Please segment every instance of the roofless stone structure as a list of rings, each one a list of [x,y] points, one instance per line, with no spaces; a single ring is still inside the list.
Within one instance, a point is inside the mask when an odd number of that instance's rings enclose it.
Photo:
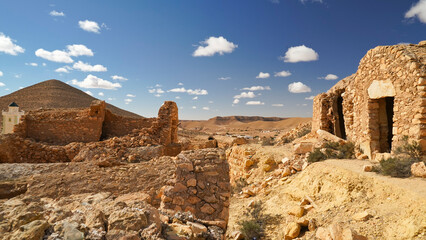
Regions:
[[[414,140],[419,143],[424,153],[426,152],[426,40],[418,44],[386,46],[379,46],[369,51],[361,60],[356,73],[340,81],[327,92],[320,94],[314,98],[312,131],[321,129],[353,142],[358,145],[370,158],[374,158],[375,153],[391,152],[402,140],[407,135],[410,141]]]

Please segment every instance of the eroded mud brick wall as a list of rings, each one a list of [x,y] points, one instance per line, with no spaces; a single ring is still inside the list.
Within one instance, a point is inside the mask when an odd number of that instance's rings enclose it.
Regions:
[[[90,142],[99,141],[102,133],[102,129],[105,113],[105,102],[101,101],[94,101],[89,109],[77,110],[54,110],[38,111],[32,112],[24,116],[22,126],[18,125],[14,132],[22,137],[31,138],[37,141],[58,145],[65,145],[71,142]]]
[[[410,141],[414,140],[419,142],[424,152],[426,152],[426,42],[422,41],[417,45],[379,46],[367,52],[361,61],[357,71],[350,81],[340,82],[326,93],[318,96],[314,99],[313,130],[321,129],[332,132],[328,126],[335,124],[332,119],[343,119],[346,133],[347,139],[356,143],[371,157],[376,152],[388,152],[390,146],[393,150],[400,143],[404,136],[408,136]],[[343,118],[339,117],[333,106],[336,97],[342,97]]]
[[[170,186],[165,189],[162,198],[161,208],[177,211],[190,211],[198,218],[204,220],[221,222],[225,227],[228,220],[229,210],[230,187],[229,168],[224,151],[220,149],[202,149],[204,150],[188,151],[180,153],[177,157],[176,182],[174,186]]]
[[[113,137],[120,137],[131,133],[135,129],[150,128],[156,118],[134,118],[119,116],[114,114],[107,110],[105,115],[105,119],[103,125],[102,139]]]

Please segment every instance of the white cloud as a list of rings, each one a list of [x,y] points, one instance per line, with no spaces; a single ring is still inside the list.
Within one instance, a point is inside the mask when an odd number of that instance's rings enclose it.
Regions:
[[[107,71],[107,68],[102,65],[96,64],[98,65],[91,65],[87,63],[81,62],[83,61],[79,61],[76,63],[74,63],[73,68],[84,72],[103,72]]]
[[[282,107],[285,105],[283,104],[272,104],[273,107]]]
[[[203,107],[202,109],[207,111],[211,109],[208,107]]]
[[[419,20],[421,22],[426,24],[426,0],[421,0],[414,5],[406,12],[405,17],[406,18],[413,18],[417,17]]]
[[[1,32],[0,33],[0,52],[4,52],[4,53],[16,56],[19,53],[24,53],[25,49],[13,43],[16,42],[16,41],[5,35]]]
[[[196,109],[197,107],[196,106],[192,106],[192,109]]]
[[[236,99],[243,98],[253,98],[257,96],[253,93],[255,92],[243,92],[238,95],[236,95],[232,98]]]
[[[2,82],[0,82],[0,87],[2,87],[7,86]]]
[[[180,82],[178,84],[179,86],[183,86],[184,84]]]
[[[275,75],[273,76],[278,77],[287,77],[291,75],[293,75],[288,71],[283,71],[279,72],[275,73]]]
[[[305,100],[313,100],[315,96],[309,96],[311,97],[306,97]]]
[[[335,80],[338,79],[338,76],[333,74],[328,74],[327,76],[323,77],[319,77],[319,79],[331,80]]]
[[[215,103],[212,101],[207,102],[210,104],[211,104]]]
[[[132,102],[134,100],[130,99],[124,99],[126,105],[127,104],[128,104]]]
[[[270,90],[272,89],[268,86],[251,86],[253,87],[247,87],[242,89],[242,90],[255,91],[266,90]]]
[[[136,97],[136,95],[130,94],[125,95],[128,97],[132,97],[132,98]]]
[[[294,82],[290,84],[289,83],[288,88],[289,92],[296,93],[302,93],[311,92],[311,88],[301,82]]]
[[[238,47],[239,46],[227,40],[222,36],[218,37],[211,37],[200,43],[203,45],[207,45],[205,46],[200,46],[196,49],[192,55],[195,57],[206,56],[212,56],[218,53],[219,55],[223,55],[225,53],[230,53],[234,51],[234,49]]]
[[[164,92],[165,91],[160,88],[156,88],[158,89],[151,89],[147,90],[149,91],[149,93],[155,94],[153,93],[159,94],[163,94]]]
[[[85,93],[91,96],[93,96],[93,93],[90,91],[86,91]]]
[[[72,45],[67,45],[68,53],[69,56],[76,56],[74,57],[81,56],[94,56],[94,54],[92,50],[88,48],[84,45],[80,44],[74,44]]]
[[[39,49],[35,51],[35,55],[44,59],[55,62],[68,63],[72,63],[73,61],[73,60],[69,55],[67,52],[59,50],[55,50],[51,52],[47,51],[43,49]]]
[[[109,81],[99,78],[93,75],[89,74],[84,80],[80,82],[75,79],[71,80],[71,84],[78,86],[82,88],[93,88],[110,89],[115,90],[122,87],[121,84],[117,83],[113,83]]]
[[[112,97],[108,98],[109,101],[113,101],[117,99],[115,98],[110,98]]]
[[[46,63],[42,63],[42,66],[46,66],[47,64]]]
[[[304,62],[315,61],[319,59],[319,55],[311,48],[304,46],[306,45],[300,45],[302,46],[291,47],[288,49],[284,57],[280,57],[285,60],[283,61],[286,62],[295,63],[300,62]]]
[[[62,67],[57,69],[56,68],[55,72],[62,73],[69,73],[68,69],[66,67]]]
[[[245,104],[248,105],[264,105],[265,103],[264,102],[256,101],[249,101]]]
[[[3,72],[1,70],[0,73],[0,77],[3,76]]]
[[[180,96],[176,96],[175,99],[181,99],[181,97]]]
[[[219,77],[218,80],[229,80],[232,78],[230,77]]]
[[[50,12],[49,15],[57,17],[63,17],[66,15],[62,12],[59,12],[54,10]]]
[[[39,65],[36,63],[25,63],[25,65],[30,66],[34,66],[35,67]]]
[[[189,94],[190,95],[207,95],[208,93],[208,91],[204,89],[194,89],[196,90],[190,89],[186,89],[182,87],[183,88],[176,88],[168,90],[168,92],[185,93],[185,92]]]
[[[234,98],[233,104],[237,104],[241,101],[237,98],[235,100]]]
[[[159,87],[158,88],[163,86],[159,84],[156,84],[155,87]]]
[[[116,75],[114,75],[110,77],[114,80],[123,81],[127,81],[128,79],[124,77]]]
[[[198,100],[198,96],[196,96],[191,99],[193,100]]]
[[[99,33],[100,33],[100,28],[97,22],[86,20],[84,21],[79,21],[79,27],[84,30],[88,32]]]
[[[15,74],[14,77],[17,78],[21,78],[22,76],[22,74]]]
[[[163,95],[159,94],[156,94],[153,96],[157,97],[161,97]]]
[[[104,96],[104,93],[103,92],[99,92],[98,95],[100,96]]]
[[[260,72],[256,78],[261,79],[265,79],[270,77],[270,75],[271,74],[267,73]]]

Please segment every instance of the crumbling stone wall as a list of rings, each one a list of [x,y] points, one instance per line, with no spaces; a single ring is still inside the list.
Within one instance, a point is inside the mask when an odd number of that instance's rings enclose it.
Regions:
[[[161,198],[161,209],[172,211],[188,211],[193,213],[197,218],[208,221],[212,225],[216,225],[225,229],[227,224],[229,212],[230,185],[229,174],[229,168],[224,151],[220,149],[204,149],[193,151],[186,151],[179,154],[176,161],[176,183],[172,186],[164,187]]]
[[[102,130],[102,139],[105,139],[113,137],[120,137],[126,135],[130,133],[135,129],[150,128],[156,118],[134,118],[119,116],[114,114],[107,110],[105,115],[105,119],[103,123]]]
[[[325,94],[318,95],[314,100],[313,131],[320,129],[333,133],[332,128],[336,127],[336,119],[343,120],[347,139],[356,143],[371,159],[375,153],[389,151],[389,142],[392,149],[399,144],[404,136],[408,136],[410,140],[414,140],[419,142],[424,152],[426,152],[426,42],[424,41],[416,45],[379,46],[369,51],[360,62],[357,73],[343,80]],[[342,97],[343,119],[338,117],[335,107],[336,97]],[[386,105],[391,108],[386,110]],[[388,114],[393,111],[393,115]]]

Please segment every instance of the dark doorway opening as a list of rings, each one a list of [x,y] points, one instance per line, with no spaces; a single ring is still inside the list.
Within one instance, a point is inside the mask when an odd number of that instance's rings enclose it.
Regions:
[[[336,128],[336,136],[337,136],[343,139],[346,139],[346,135],[344,118],[343,111],[343,99],[340,95],[337,99],[337,120],[335,128]]]
[[[394,110],[393,112],[394,104],[394,97],[387,97],[379,99],[379,128],[380,132],[379,136],[380,152],[390,152],[392,148],[393,128],[393,120]]]

